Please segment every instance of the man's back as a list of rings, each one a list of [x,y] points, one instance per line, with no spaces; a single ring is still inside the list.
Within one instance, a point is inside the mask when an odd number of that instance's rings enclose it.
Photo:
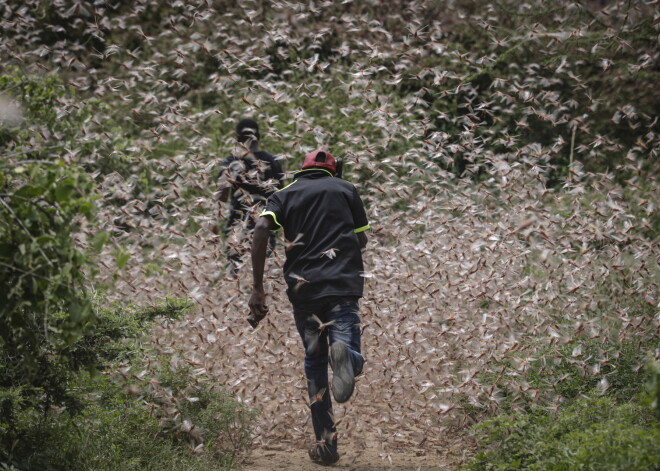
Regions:
[[[298,173],[294,182],[271,196],[265,214],[270,214],[278,225],[284,228],[286,257],[284,273],[288,286],[287,294],[294,305],[304,305],[320,298],[337,296],[348,297],[361,297],[363,289],[363,266],[359,241],[356,233],[369,227],[364,208],[357,192],[352,184],[334,177],[324,169],[310,169]]]

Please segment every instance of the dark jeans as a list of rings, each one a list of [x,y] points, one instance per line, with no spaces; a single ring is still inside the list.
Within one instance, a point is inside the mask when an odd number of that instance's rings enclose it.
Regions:
[[[335,427],[332,412],[331,394],[328,381],[329,346],[335,342],[340,341],[347,345],[355,376],[361,374],[364,364],[364,359],[360,352],[360,320],[358,314],[358,301],[354,299],[326,299],[310,306],[293,308],[296,326],[304,344],[305,352],[304,364],[308,387],[308,392],[311,404],[312,422],[317,441],[325,441],[327,445],[336,449]],[[319,330],[319,321],[325,323],[333,322]]]

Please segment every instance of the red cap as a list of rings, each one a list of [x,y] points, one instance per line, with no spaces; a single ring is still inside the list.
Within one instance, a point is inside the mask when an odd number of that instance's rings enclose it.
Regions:
[[[335,175],[337,168],[336,160],[329,152],[322,150],[315,150],[307,155],[304,160],[303,164],[302,169],[306,169],[314,167],[319,167],[327,169]]]

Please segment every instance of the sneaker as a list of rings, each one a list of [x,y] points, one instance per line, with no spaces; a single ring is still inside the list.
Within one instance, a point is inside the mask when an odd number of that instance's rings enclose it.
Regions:
[[[327,445],[322,442],[313,445],[308,451],[309,456],[311,460],[315,463],[326,466],[331,465],[337,462],[340,457],[337,451],[332,449]]]
[[[330,350],[331,366],[333,370],[332,391],[333,396],[338,403],[342,403],[348,401],[353,393],[355,384],[354,373],[347,346],[342,342],[336,342],[331,345]]]

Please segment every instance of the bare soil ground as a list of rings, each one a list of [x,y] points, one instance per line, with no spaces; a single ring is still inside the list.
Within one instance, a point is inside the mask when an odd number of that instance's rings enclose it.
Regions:
[[[374,435],[373,440],[367,440],[367,447],[363,448],[352,443],[346,443],[340,447],[341,459],[330,468],[352,471],[374,471],[381,470],[404,471],[442,471],[455,470],[465,458],[470,445],[462,438],[447,440],[446,445],[438,447],[427,447],[423,444],[418,447],[398,447],[387,452],[383,451]],[[276,470],[299,471],[330,469],[311,462],[304,447],[288,450],[260,447],[253,450],[244,460],[241,467],[245,471],[267,471]]]

